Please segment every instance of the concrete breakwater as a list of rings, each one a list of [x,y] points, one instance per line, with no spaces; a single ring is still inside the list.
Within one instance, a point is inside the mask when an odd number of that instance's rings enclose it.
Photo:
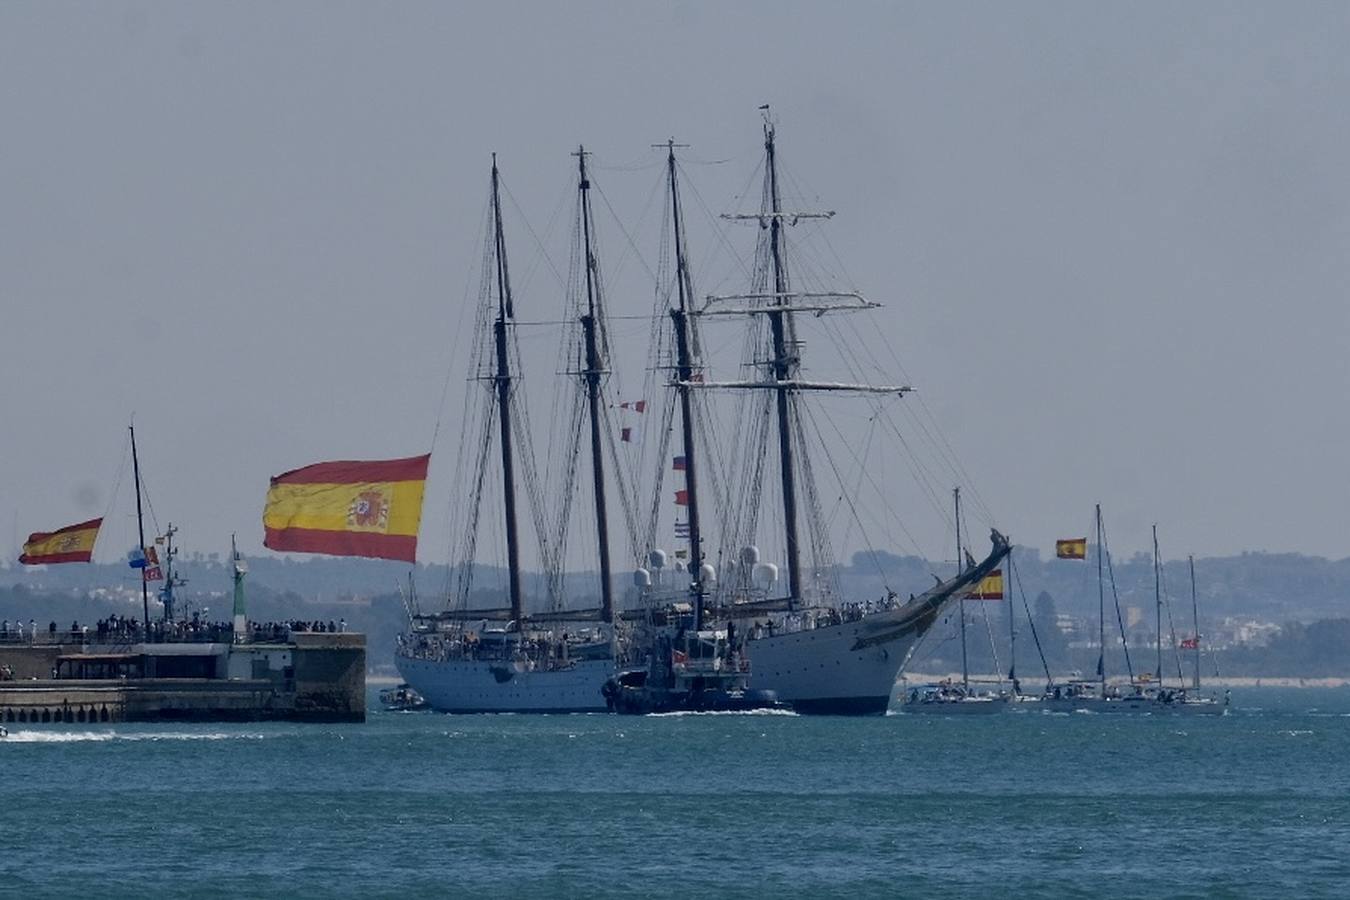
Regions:
[[[206,721],[365,721],[365,636],[348,633],[292,633],[286,641],[263,643],[173,643],[120,645],[74,644],[0,647],[0,667],[12,672],[13,680],[0,681],[0,723]]]

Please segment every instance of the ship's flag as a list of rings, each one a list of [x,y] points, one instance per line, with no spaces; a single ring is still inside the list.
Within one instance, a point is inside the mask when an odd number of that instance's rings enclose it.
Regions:
[[[1190,650],[1198,649],[1199,645],[1199,640],[1197,636],[1183,639],[1180,643],[1180,648],[1183,649],[1192,649]]]
[[[981,580],[972,591],[966,595],[966,599],[979,600],[1003,600],[1003,577],[1001,569],[994,569]]]
[[[1060,559],[1077,559],[1081,560],[1086,558],[1087,538],[1074,538],[1056,540],[1056,557]]]
[[[688,490],[683,489],[675,491],[675,505],[687,506],[689,502],[689,497]]]
[[[19,563],[30,565],[91,561],[93,549],[103,520],[99,518],[62,528],[54,532],[40,532],[31,534],[25,542]]]
[[[673,457],[673,471],[687,471],[687,461],[685,456],[682,455]]]
[[[410,458],[374,461],[341,461],[317,463],[272,477],[264,511],[265,546],[273,550],[416,561],[416,545],[430,454]]]
[[[647,401],[643,400],[638,400],[634,401],[625,401],[620,403],[619,406],[621,409],[632,410],[638,413],[645,413]]]
[[[639,442],[641,438],[641,429],[633,426],[623,426],[621,429],[621,441],[631,443]]]
[[[688,538],[690,535],[690,526],[688,522],[682,522],[676,521],[674,524],[674,533],[677,538]]]

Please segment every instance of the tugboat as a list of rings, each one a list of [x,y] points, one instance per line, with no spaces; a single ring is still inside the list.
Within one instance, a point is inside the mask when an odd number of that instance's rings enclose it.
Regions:
[[[686,630],[682,628],[673,637],[666,633],[658,633],[652,638],[648,665],[619,672],[604,685],[602,692],[609,711],[625,714],[645,714],[681,711],[738,712],[766,709],[790,709],[773,691],[748,688],[749,663],[735,647],[732,635],[727,629]]]
[[[379,698],[386,711],[395,712],[418,711],[430,708],[428,702],[405,682],[394,687],[384,689],[379,693]]]

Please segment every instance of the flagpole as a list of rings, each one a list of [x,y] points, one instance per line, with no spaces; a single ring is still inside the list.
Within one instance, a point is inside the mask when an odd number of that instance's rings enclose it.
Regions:
[[[141,554],[145,556],[145,542],[143,520],[141,481],[134,428],[133,424],[129,426],[136,496],[139,545]],[[143,605],[144,642],[150,642],[148,607],[148,587],[145,575],[145,568],[140,568]]]

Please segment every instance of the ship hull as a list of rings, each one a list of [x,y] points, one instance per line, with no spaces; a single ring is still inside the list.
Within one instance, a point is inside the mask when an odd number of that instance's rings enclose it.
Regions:
[[[804,714],[837,715],[881,715],[887,712],[897,679],[920,633],[901,634],[882,644],[857,646],[880,623],[872,620],[888,618],[892,613],[881,613],[858,621],[760,638],[747,643],[746,649],[751,665],[750,683],[754,688],[772,691],[795,711]]]
[[[771,691],[801,714],[852,715],[881,715],[887,713],[897,680],[919,640],[933,627],[946,603],[984,578],[1010,551],[1005,537],[993,531],[993,550],[985,560],[897,607],[869,613],[851,621],[768,634],[749,626],[756,618],[753,613],[737,615],[745,634],[755,635],[743,645],[750,667],[749,685],[756,689]]]
[[[528,671],[509,662],[469,660],[434,660],[398,656],[395,663],[403,679],[437,711],[452,713],[550,713],[605,712],[606,705],[602,691],[605,684],[616,672],[612,659],[582,660],[565,669]]]

